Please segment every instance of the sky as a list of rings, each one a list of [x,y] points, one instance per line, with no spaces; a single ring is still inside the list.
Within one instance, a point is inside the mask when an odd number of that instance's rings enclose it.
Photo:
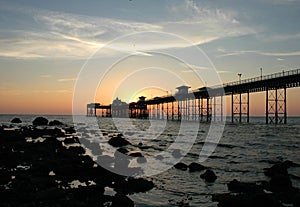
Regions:
[[[238,80],[238,73],[242,73],[242,79],[260,76],[260,68],[262,68],[263,75],[300,68],[300,0],[255,0],[251,1],[237,0],[114,0],[98,0],[84,1],[80,0],[64,1],[15,0],[5,1],[0,0],[0,114],[58,114],[85,113],[85,107],[87,103],[96,101],[108,105],[116,96],[127,102],[133,100],[142,95],[151,98],[158,96],[174,94],[179,85],[189,85],[192,90],[202,87]],[[264,93],[251,94],[251,115],[261,115],[265,114]],[[288,115],[300,116],[300,109],[297,105],[300,89],[288,89]]]

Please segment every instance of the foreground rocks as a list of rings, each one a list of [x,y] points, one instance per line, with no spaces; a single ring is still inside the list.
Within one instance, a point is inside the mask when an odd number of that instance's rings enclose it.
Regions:
[[[34,119],[32,123],[34,126],[43,126],[48,124],[48,120],[46,118],[42,117],[38,117]]]
[[[277,207],[290,206],[299,207],[300,201],[300,189],[293,187],[287,170],[289,167],[298,166],[290,161],[285,161],[274,164],[272,167],[264,169],[265,175],[270,177],[269,181],[263,181],[252,183],[240,182],[235,179],[227,184],[228,190],[232,193],[222,194],[216,194],[212,196],[212,200],[219,202],[217,206],[224,207],[253,207],[251,206],[260,207]]]
[[[134,206],[134,202],[126,195],[139,192],[146,192],[154,187],[152,181],[125,177],[113,173],[96,164],[89,156],[85,155],[85,150],[78,143],[78,138],[69,133],[74,132],[73,128],[37,128],[30,126],[23,126],[13,130],[7,130],[4,126],[0,126],[0,192],[1,206],[56,206],[92,206]],[[105,194],[105,187],[113,188],[116,192],[114,196]],[[44,125],[47,121],[39,118],[34,121],[35,125]]]

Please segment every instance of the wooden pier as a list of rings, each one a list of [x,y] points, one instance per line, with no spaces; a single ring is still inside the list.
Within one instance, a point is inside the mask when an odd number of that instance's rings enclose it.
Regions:
[[[232,82],[217,86],[203,87],[189,93],[189,86],[183,86],[177,87],[177,94],[168,96],[158,97],[147,99],[143,95],[137,102],[125,103],[118,99],[114,100],[112,104],[108,105],[102,105],[99,103],[93,103],[87,104],[87,116],[118,117],[123,117],[147,119],[185,120],[191,120],[204,122],[217,121],[224,121],[224,96],[231,96],[231,122],[249,122],[250,108],[249,101],[250,97],[250,93],[261,92],[266,92],[265,109],[266,124],[272,123],[275,124],[287,124],[287,88],[300,87],[300,69],[285,71],[268,75]],[[97,110],[101,112],[97,115]]]

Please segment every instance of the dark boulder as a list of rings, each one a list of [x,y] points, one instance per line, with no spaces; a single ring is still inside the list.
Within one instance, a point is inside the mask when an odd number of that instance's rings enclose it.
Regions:
[[[234,180],[229,182],[227,185],[229,190],[233,192],[242,193],[258,193],[258,192],[262,193],[263,191],[263,190],[262,186],[257,185],[256,183],[252,183],[240,182],[235,179]]]
[[[117,193],[114,197],[111,197],[111,205],[109,206],[114,207],[134,207],[135,205],[133,201],[129,198],[121,193]]]
[[[208,168],[198,163],[192,162],[193,163],[189,164],[188,169],[189,167],[189,172],[193,172],[202,171]]]
[[[130,145],[130,142],[123,138],[118,136],[114,137],[112,137],[108,142],[111,146],[116,147],[122,147],[128,145]]]
[[[128,178],[128,180],[125,180],[121,181],[115,183],[114,188],[117,192],[122,192],[125,194],[131,194],[135,193],[144,192],[151,190],[154,186],[153,182],[142,178]]]
[[[199,176],[207,182],[211,182],[210,183],[215,181],[217,178],[216,174],[211,170],[209,169],[203,174]]]
[[[47,125],[48,124],[48,120],[46,118],[42,117],[37,117],[37,119],[36,117],[32,123],[34,126],[40,126]]]
[[[11,121],[11,123],[22,123],[22,120],[19,118],[13,118]]]
[[[65,132],[68,134],[72,134],[76,133],[76,129],[75,131],[74,127],[67,127],[69,128],[64,128]]]
[[[63,125],[63,123],[57,120],[54,120],[49,122],[49,126],[59,126]]]
[[[288,175],[288,171],[286,170],[290,167],[293,167],[298,165],[296,164],[291,161],[288,160],[286,161],[274,164],[273,166],[269,168],[265,168],[264,170],[264,174],[267,176],[271,177],[279,174],[282,175]]]
[[[217,194],[212,196],[212,200],[215,201],[219,202],[218,205],[220,207],[283,207],[283,206],[274,196],[263,193],[259,193],[249,194],[245,193],[247,194],[239,194],[235,195],[229,194]]]
[[[72,146],[68,148],[68,150],[74,152],[78,154],[84,154],[85,153],[85,149],[82,147],[76,146]]]
[[[300,191],[299,193],[293,196],[293,206],[296,207],[300,207]]]
[[[135,152],[131,152],[127,155],[134,157],[143,157],[142,153],[138,151],[133,151]]]
[[[65,143],[63,144],[72,144],[79,143],[79,141],[78,137],[71,137],[69,138],[65,138],[63,142]]]
[[[186,164],[180,162],[176,164],[173,166],[177,169],[181,170],[186,171],[188,167]]]
[[[127,154],[129,151],[125,148],[118,148],[117,151],[123,154]]]
[[[274,176],[273,176],[270,181],[270,188],[272,192],[283,192],[288,190],[292,188],[292,183],[289,177],[290,176],[284,175],[279,174]]]

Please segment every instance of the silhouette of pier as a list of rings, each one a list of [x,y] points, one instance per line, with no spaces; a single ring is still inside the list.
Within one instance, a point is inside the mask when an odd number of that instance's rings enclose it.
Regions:
[[[178,92],[174,95],[158,97],[147,99],[142,95],[137,102],[127,103],[123,102],[119,99],[114,100],[112,104],[108,105],[102,105],[99,103],[93,103],[87,104],[87,116],[97,116],[97,110],[100,110],[100,116],[105,117],[123,117],[147,119],[187,120],[191,120],[204,122],[217,121],[223,121],[225,117],[224,112],[224,96],[231,96],[231,122],[249,122],[250,108],[249,99],[250,101],[250,93],[261,92],[265,92],[265,118],[266,124],[272,123],[275,124],[287,124],[287,88],[300,87],[300,69],[296,69],[252,78],[226,83],[222,85],[207,87],[203,87],[190,92],[188,86],[181,86],[177,87]]]

